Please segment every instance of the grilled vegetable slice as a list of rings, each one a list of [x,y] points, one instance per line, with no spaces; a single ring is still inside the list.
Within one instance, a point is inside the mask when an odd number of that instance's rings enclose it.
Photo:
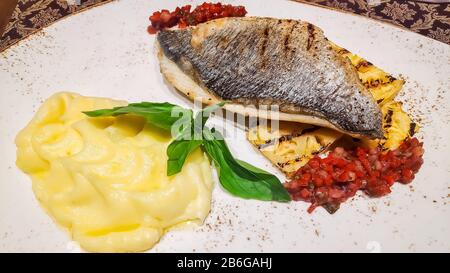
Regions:
[[[278,130],[272,130],[271,126],[260,125],[250,129],[247,134],[248,139],[259,151],[288,176],[307,163],[312,156],[325,150],[343,134],[327,128],[321,128],[299,123],[287,122],[280,122]]]
[[[348,58],[357,71],[359,77],[361,81],[372,94],[376,101],[380,105],[393,100],[395,96],[399,93],[405,82],[401,79],[397,79],[374,65],[368,61],[355,54],[354,54],[343,48],[338,46],[330,41],[333,49],[341,55]]]

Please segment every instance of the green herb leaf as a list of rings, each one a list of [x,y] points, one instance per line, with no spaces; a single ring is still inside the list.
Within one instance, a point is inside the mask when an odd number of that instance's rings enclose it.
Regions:
[[[219,138],[218,132],[209,131],[206,134],[203,144],[205,149],[208,154],[214,161],[219,174],[219,179],[221,184],[227,191],[236,196],[248,199],[254,199],[268,201],[291,201],[290,196],[277,177],[251,165],[242,161],[236,160],[231,154],[224,140]]]
[[[179,120],[182,119],[190,124],[193,115],[191,110],[186,109],[179,106],[167,103],[140,102],[142,103],[132,103],[127,106],[120,107],[116,107],[111,109],[103,109],[92,111],[83,112],[87,115],[91,117],[110,116],[114,116],[126,114],[132,114],[144,117],[147,121],[149,123],[165,130],[171,130],[172,125]]]
[[[185,128],[179,136],[168,146],[167,151],[168,160],[167,163],[167,175],[170,176],[178,173],[181,171],[185,161],[189,154],[192,152],[202,144],[203,129],[211,113],[223,106],[226,102],[222,102],[208,107],[198,112],[192,124],[191,128]]]
[[[264,170],[258,168],[244,161],[237,159],[235,159],[242,167],[247,168],[247,169],[256,173],[266,174],[267,175],[271,175],[270,173]]]
[[[202,139],[193,139],[193,132],[192,128],[186,128],[182,133],[182,134],[172,141],[168,147],[166,152],[168,157],[167,164],[167,176],[171,176],[180,172],[188,155],[202,144]]]
[[[168,160],[167,161],[167,176],[171,176],[180,172],[188,155],[196,149],[202,144],[202,140],[173,140],[167,149]]]

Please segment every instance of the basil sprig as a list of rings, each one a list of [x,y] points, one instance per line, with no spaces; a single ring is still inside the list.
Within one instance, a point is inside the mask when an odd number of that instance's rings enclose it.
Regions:
[[[115,107],[111,109],[101,109],[92,111],[82,112],[90,117],[115,116],[126,114],[131,114],[140,116],[145,118],[147,122],[153,125],[162,129],[170,131],[175,122],[176,122],[180,119],[186,119],[188,123],[193,117],[192,111],[173,104],[167,103],[142,102],[140,103],[133,103],[126,105],[128,106]]]
[[[212,130],[205,130],[204,133],[205,138],[203,142],[203,146],[208,155],[212,158],[216,166],[221,184],[227,191],[236,196],[247,199],[254,199],[268,201],[291,201],[290,196],[276,176],[255,167],[248,163],[234,158],[225,142],[219,132]]]
[[[170,131],[177,122],[183,125],[176,132],[178,135],[169,145],[166,152],[168,157],[167,166],[167,175],[170,176],[180,172],[187,157],[195,150],[201,146],[214,163],[218,172],[220,184],[232,195],[247,199],[253,199],[267,201],[278,201],[285,202],[291,200],[290,196],[277,177],[250,164],[234,158],[220,133],[205,126],[210,114],[225,104],[224,102],[208,107],[197,113],[196,117],[194,118],[191,110],[185,109],[179,106],[168,103],[164,103],[143,102],[141,103],[132,103],[127,106],[83,112],[90,117],[113,116],[127,114],[131,114],[144,117],[148,123],[165,130]]]
[[[181,171],[185,161],[189,154],[202,145],[203,141],[199,140],[193,139],[193,133],[191,128],[186,128],[181,135],[171,142],[166,151],[168,157],[167,166],[167,175],[170,176],[178,173]]]
[[[179,136],[174,140],[170,144],[167,149],[168,162],[167,163],[167,175],[170,176],[180,172],[188,155],[192,152],[197,148],[203,144],[203,133],[204,127],[211,113],[215,111],[225,104],[224,102],[218,104],[210,106],[198,112],[194,120],[192,120],[191,126],[185,128]]]

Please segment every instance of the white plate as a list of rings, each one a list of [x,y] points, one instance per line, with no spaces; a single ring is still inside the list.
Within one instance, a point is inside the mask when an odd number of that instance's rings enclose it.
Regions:
[[[168,233],[152,251],[158,252],[247,251],[285,252],[342,251],[362,252],[379,251],[450,251],[450,212],[449,208],[450,166],[449,160],[450,110],[450,46],[402,29],[360,17],[287,1],[226,1],[235,4],[244,4],[251,15],[255,15],[306,20],[322,28],[330,40],[364,57],[392,74],[404,77],[407,81],[400,96],[409,111],[421,119],[422,129],[419,135],[425,142],[425,163],[411,187],[396,184],[391,195],[377,200],[359,196],[343,205],[334,216],[319,208],[311,215],[306,213],[307,204],[302,202],[284,204],[243,200],[230,196],[217,185],[214,190],[212,211],[202,228]],[[26,125],[42,101],[57,91],[68,90],[91,96],[103,96],[127,100],[131,102],[148,101],[168,101],[189,107],[191,103],[164,84],[154,55],[153,46],[155,37],[147,34],[148,17],[152,11],[182,5],[182,1],[123,0],[101,6],[67,18],[32,36],[0,54],[0,149],[2,159],[0,165],[0,251],[55,252],[80,251],[66,233],[58,228],[40,207],[32,192],[30,179],[15,167],[15,147],[13,140],[18,131]],[[246,141],[241,130],[227,139],[232,151],[242,159],[283,176]],[[203,1],[188,1],[194,5]]]

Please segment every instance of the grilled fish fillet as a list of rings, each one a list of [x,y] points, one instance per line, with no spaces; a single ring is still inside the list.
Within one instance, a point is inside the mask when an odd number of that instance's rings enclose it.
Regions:
[[[174,87],[192,99],[200,99],[207,104],[213,104],[223,100],[229,100],[233,102],[225,105],[225,109],[246,115],[261,116],[268,118],[306,123],[331,128],[358,137],[383,138],[381,112],[375,100],[358,78],[358,74],[348,59],[343,57],[335,51],[320,29],[309,23],[301,21],[254,17],[242,18],[222,18],[184,29],[160,31],[157,37],[161,72]],[[274,105],[279,106],[279,114],[261,106]]]

